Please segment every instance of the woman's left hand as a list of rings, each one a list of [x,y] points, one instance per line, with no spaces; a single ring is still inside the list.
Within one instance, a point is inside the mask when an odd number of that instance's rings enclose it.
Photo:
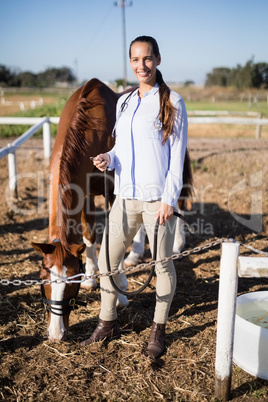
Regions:
[[[173,213],[173,207],[162,202],[161,201],[160,207],[158,211],[156,216],[156,220],[159,219],[159,223],[160,225],[164,225],[166,222],[167,221],[172,217]]]

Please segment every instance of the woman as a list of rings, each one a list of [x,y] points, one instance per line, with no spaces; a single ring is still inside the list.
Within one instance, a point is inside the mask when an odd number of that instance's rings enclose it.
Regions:
[[[131,42],[129,51],[130,63],[134,73],[139,82],[139,88],[120,97],[117,105],[116,140],[114,148],[107,153],[98,155],[93,163],[101,171],[115,169],[115,192],[116,198],[109,215],[110,239],[110,262],[112,269],[117,269],[126,251],[142,222],[145,226],[151,250],[153,249],[153,238],[156,219],[159,222],[157,260],[162,259],[172,254],[176,218],[172,215],[183,185],[183,166],[187,142],[187,116],[183,99],[176,93],[170,90],[164,82],[161,74],[157,67],[161,61],[158,45],[155,39],[149,36],[141,36]],[[176,285],[176,273],[172,260],[156,264],[156,304],[151,333],[148,345],[148,354],[150,358],[157,358],[163,353],[165,346],[165,328]],[[100,340],[120,337],[120,330],[117,320],[116,303],[117,293],[111,285],[109,277],[101,277],[101,308],[98,326],[90,338],[81,344],[87,345]],[[99,265],[101,272],[107,272],[105,254],[105,245],[103,241],[99,257]]]

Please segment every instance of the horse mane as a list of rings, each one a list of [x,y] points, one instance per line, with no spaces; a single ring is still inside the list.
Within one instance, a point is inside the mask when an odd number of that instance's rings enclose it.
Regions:
[[[60,242],[55,244],[55,249],[53,253],[53,261],[54,265],[58,265],[59,267],[63,266],[65,258],[66,258],[66,253],[64,248],[62,244]]]
[[[61,203],[61,206],[58,211],[60,218],[60,239],[64,247],[67,251],[71,248],[67,238],[68,234],[68,225],[69,215],[68,211],[72,208],[72,190],[70,184],[75,182],[78,177],[83,158],[87,155],[89,144],[86,137],[85,132],[91,131],[92,132],[101,130],[103,126],[103,122],[98,118],[92,116],[92,109],[100,105],[105,105],[104,100],[99,96],[90,96],[93,90],[105,85],[96,79],[93,79],[83,86],[78,100],[75,106],[68,129],[66,133],[65,140],[63,146],[59,168],[59,187]]]

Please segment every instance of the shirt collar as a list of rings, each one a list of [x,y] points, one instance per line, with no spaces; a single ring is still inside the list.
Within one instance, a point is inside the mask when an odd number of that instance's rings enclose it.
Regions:
[[[145,93],[144,92],[144,97],[146,96],[153,95],[157,94],[159,91],[159,86],[157,82],[154,87],[150,90]],[[139,88],[137,88],[133,95],[134,96],[138,96],[138,92]]]

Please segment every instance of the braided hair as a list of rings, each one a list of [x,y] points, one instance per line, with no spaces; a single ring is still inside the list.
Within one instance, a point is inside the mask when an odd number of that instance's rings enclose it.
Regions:
[[[156,81],[159,86],[160,106],[160,110],[156,120],[159,118],[162,124],[163,134],[163,139],[162,144],[163,142],[163,146],[167,140],[172,133],[173,124],[175,116],[176,109],[172,104],[170,100],[170,89],[164,81],[161,73],[157,68],[156,73]],[[131,59],[131,48],[133,44],[137,42],[141,42],[150,43],[152,47],[154,56],[157,57],[160,55],[158,43],[153,37],[144,35],[136,38],[130,43],[129,52],[129,56]]]

